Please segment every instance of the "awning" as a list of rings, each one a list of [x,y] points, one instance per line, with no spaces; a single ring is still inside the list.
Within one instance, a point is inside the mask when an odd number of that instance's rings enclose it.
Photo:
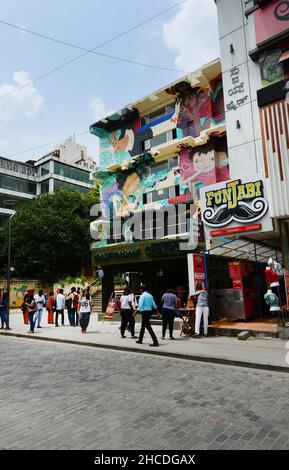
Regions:
[[[232,240],[226,241],[217,246],[203,252],[207,255],[211,255],[224,257],[234,259],[242,259],[257,262],[263,263],[267,263],[269,258],[271,257],[280,263],[282,262],[282,254],[280,250],[268,245],[258,242],[242,239],[236,239]]]

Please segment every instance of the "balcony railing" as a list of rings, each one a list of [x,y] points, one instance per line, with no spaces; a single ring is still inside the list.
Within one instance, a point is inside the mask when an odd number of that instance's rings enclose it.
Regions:
[[[0,158],[0,169],[4,169],[10,171],[12,171],[20,174],[34,177],[38,176],[38,169],[30,165],[23,163],[11,160],[1,157]]]
[[[196,137],[200,136],[201,131],[203,131],[211,128],[211,127],[219,125],[224,123],[225,121],[225,114],[222,114],[217,116],[211,117],[202,122],[200,122],[195,125],[189,126],[185,128],[182,128],[183,137],[187,137],[189,136]]]

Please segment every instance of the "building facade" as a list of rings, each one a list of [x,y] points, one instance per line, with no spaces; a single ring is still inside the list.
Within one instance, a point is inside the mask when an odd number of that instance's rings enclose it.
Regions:
[[[222,72],[224,92],[230,175],[233,180],[260,180],[264,189],[264,196],[268,203],[267,215],[271,218],[271,224],[263,224],[262,215],[258,220],[249,214],[242,223],[233,224],[234,229],[238,225],[241,231],[248,226],[246,233],[256,240],[270,240],[270,244],[282,249],[283,263],[289,269],[289,249],[288,245],[289,223],[289,134],[288,93],[289,85],[289,3],[278,0],[215,0],[218,14]],[[223,231],[232,226],[232,224],[222,227]],[[255,227],[250,230],[251,221]],[[205,201],[203,211],[207,208]],[[211,227],[207,228],[212,232]]]
[[[89,130],[100,139],[99,169],[91,176],[100,185],[102,210],[91,225],[94,241],[92,247],[94,264],[104,269],[103,288],[103,305],[104,309],[113,286],[122,278],[126,278],[136,291],[141,281],[150,283],[157,298],[169,286],[188,291],[188,252],[194,251],[199,252],[204,241],[200,219],[199,191],[201,187],[227,180],[229,175],[223,93],[220,62],[218,60],[208,64],[197,71],[129,105],[124,109],[93,124]],[[195,246],[180,249],[180,241],[187,241],[194,231]]]
[[[90,173],[95,167],[95,162],[87,156],[86,147],[80,145],[68,138],[64,143],[56,147],[53,151],[36,161],[24,163],[1,157],[0,158],[0,207],[16,209],[37,195],[52,193],[59,188],[65,186],[81,192],[87,192],[91,188]]]

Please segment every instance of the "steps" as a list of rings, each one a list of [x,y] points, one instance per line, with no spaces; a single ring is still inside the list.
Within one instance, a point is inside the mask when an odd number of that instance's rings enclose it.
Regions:
[[[102,290],[98,290],[92,297],[92,309],[93,313],[102,313]]]

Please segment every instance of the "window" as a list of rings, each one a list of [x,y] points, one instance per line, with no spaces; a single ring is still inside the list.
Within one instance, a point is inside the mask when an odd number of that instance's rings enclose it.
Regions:
[[[19,192],[26,193],[32,195],[36,195],[36,183],[27,180],[14,177],[6,175],[0,174],[0,186],[1,188]]]
[[[41,183],[41,194],[45,194],[49,192],[49,180],[47,180]]]
[[[54,182],[54,190],[56,190],[60,188],[67,187],[67,188],[72,190],[81,192],[86,193],[91,189],[89,188],[88,188],[76,185],[76,184],[69,183],[55,179]]]
[[[59,162],[54,162],[54,170],[55,174],[68,178],[78,181],[89,183],[90,173],[84,170],[66,165]]]
[[[142,143],[143,151],[148,150],[153,147],[160,145],[171,140],[173,140],[173,133],[172,131],[168,131],[168,132],[161,134],[155,136],[150,139],[146,140]]]
[[[141,122],[142,120],[142,125],[146,125],[158,120],[166,116],[173,114],[175,111],[175,103],[172,103],[151,113],[147,115],[142,117]]]
[[[40,166],[40,175],[43,176],[47,175],[49,172],[49,162],[48,162],[44,163],[44,164]]]

